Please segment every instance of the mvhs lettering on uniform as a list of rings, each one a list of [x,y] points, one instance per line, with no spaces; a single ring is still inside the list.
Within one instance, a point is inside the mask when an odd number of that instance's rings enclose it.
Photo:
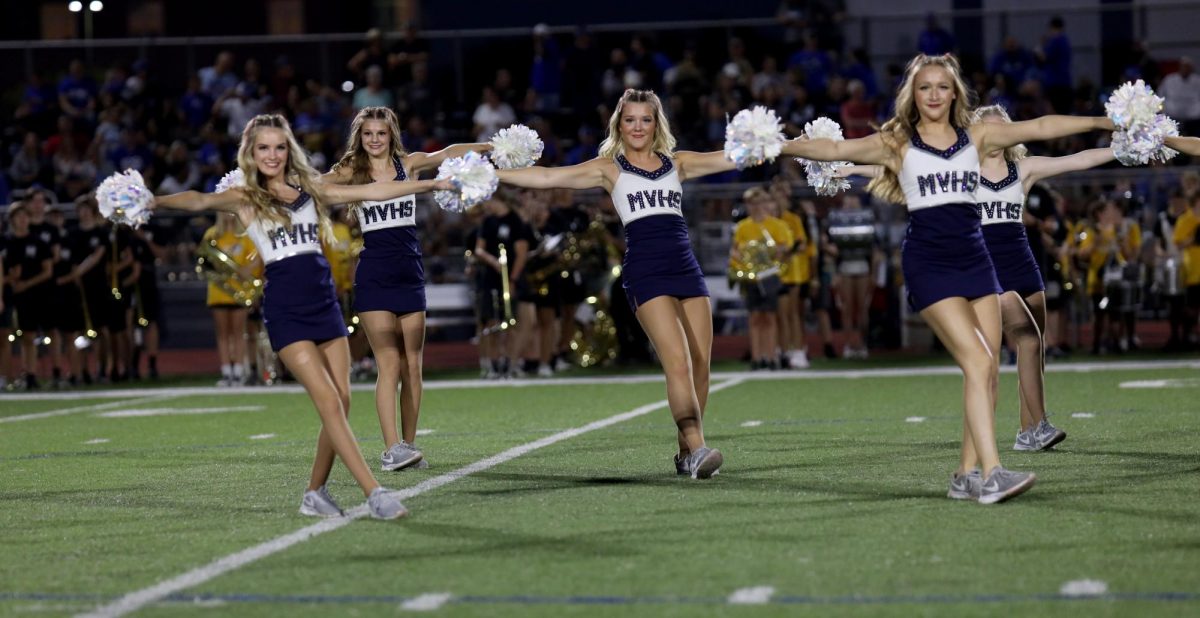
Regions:
[[[400,200],[391,202],[363,205],[362,210],[362,219],[365,224],[372,224],[387,221],[392,221],[409,218],[413,216],[415,205],[415,199]]]
[[[956,171],[932,173],[917,176],[919,192],[923,196],[958,192],[975,193],[979,183],[979,173],[975,171]]]
[[[281,248],[303,244],[313,244],[319,242],[319,227],[317,223],[293,224],[291,231],[282,226],[277,227],[266,234],[271,243],[273,251]]]
[[[981,202],[976,204],[982,219],[991,220],[1021,221],[1022,205],[1018,203],[999,201],[993,201],[991,202]]]
[[[645,190],[628,193],[627,198],[631,213],[637,210],[643,210],[647,208],[672,208],[681,211],[682,201],[682,193],[677,191],[658,189],[656,190]]]

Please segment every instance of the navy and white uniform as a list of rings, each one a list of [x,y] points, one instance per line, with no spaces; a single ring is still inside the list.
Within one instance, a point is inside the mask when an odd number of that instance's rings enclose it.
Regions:
[[[915,131],[898,176],[909,213],[909,221],[902,249],[902,266],[910,305],[915,312],[946,298],[957,297],[973,299],[1001,292],[991,259],[984,241],[975,197],[980,177],[979,157],[966,129],[956,128],[957,142],[945,150],[939,150],[924,143]]]
[[[1024,297],[1045,289],[1038,262],[1033,255],[1022,218],[1025,200],[1025,195],[1020,177],[1018,163],[1007,161],[1007,176],[998,182],[992,182],[981,175],[979,187],[976,196],[985,242],[992,259],[1000,286],[1003,291],[1015,291]]]
[[[611,193],[612,201],[623,225],[626,247],[622,270],[623,284],[632,310],[656,297],[665,295],[681,299],[710,296],[702,272],[692,249],[687,226],[682,213],[682,188],[673,159],[659,153],[662,164],[657,170],[647,171],[632,165],[622,154],[616,157],[619,174]]]
[[[358,216],[364,244],[355,272],[353,308],[355,312],[388,311],[398,315],[426,310],[425,282],[420,241],[416,232],[415,196],[411,194],[384,201],[363,201],[359,207]],[[405,181],[407,177],[400,161],[395,161],[396,181]]]
[[[285,207],[291,219],[291,230],[267,219],[256,219],[248,228],[248,233],[265,265],[265,284],[262,307],[263,318],[273,350],[278,351],[292,343],[306,340],[320,343],[348,335],[337,298],[330,267],[321,250],[319,220],[315,204],[308,194],[302,191],[297,199]]]

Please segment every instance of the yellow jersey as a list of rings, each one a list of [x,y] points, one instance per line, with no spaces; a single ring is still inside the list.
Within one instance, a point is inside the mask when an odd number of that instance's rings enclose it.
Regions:
[[[1181,250],[1186,286],[1200,285],[1200,243],[1194,243],[1190,246]],[[1200,216],[1196,215],[1195,210],[1190,208],[1180,215],[1175,224],[1172,241],[1177,244],[1189,238],[1196,239],[1197,231],[1200,226]]]
[[[1101,230],[1094,226],[1089,227],[1079,245],[1080,251],[1092,250],[1087,262],[1087,291],[1090,296],[1097,296],[1104,294],[1103,270],[1112,259],[1118,264],[1123,265],[1138,255],[1142,245],[1140,227],[1137,223],[1129,223],[1122,238],[1118,239],[1117,229]]]
[[[753,218],[747,217],[738,223],[735,228],[733,243],[735,247],[741,247],[752,241],[765,242],[768,238],[779,248],[785,249],[790,247],[794,242],[791,230],[783,220],[773,217],[767,217],[760,223],[753,220]]]
[[[788,262],[789,266],[785,271],[782,280],[785,284],[793,284],[798,285],[806,283],[811,279],[809,245],[804,220],[793,212],[784,211],[780,219],[786,223],[793,237],[793,243],[800,242],[806,244],[804,249],[792,255]]]
[[[356,257],[361,250],[362,242],[360,237],[356,237],[352,229],[348,224],[339,221],[332,224],[332,241],[323,240],[322,245],[323,252],[330,265],[335,287],[339,296],[350,291],[353,286],[353,270]]]
[[[251,274],[258,278],[262,277],[262,270],[261,261],[256,264],[257,250],[249,236],[231,231],[219,233],[216,225],[206,231],[201,241],[205,245],[215,240],[216,248],[230,257],[233,262],[239,267],[255,264]],[[207,289],[206,305],[210,307],[221,306],[245,306],[244,303],[239,303],[225,287],[214,281],[209,281]]]

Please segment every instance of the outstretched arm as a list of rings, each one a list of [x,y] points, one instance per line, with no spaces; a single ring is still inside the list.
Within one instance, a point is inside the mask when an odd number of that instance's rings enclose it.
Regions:
[[[781,154],[818,161],[849,161],[862,164],[886,164],[890,153],[880,133],[861,138],[839,141],[824,139],[809,139],[802,137],[785,142]]]
[[[1195,156],[1200,156],[1200,137],[1177,136],[1165,138],[1165,144],[1169,147],[1174,149],[1184,154]]]
[[[736,169],[736,164],[726,159],[723,151],[704,152],[680,151],[673,154],[678,165],[680,181]]]
[[[527,168],[496,171],[500,182],[524,188],[541,189],[561,188],[574,189],[608,188],[603,167],[605,162],[600,159],[595,159],[576,165],[550,168],[537,166]]]
[[[466,143],[462,144],[454,144],[434,153],[416,152],[408,154],[405,158],[405,162],[410,168],[414,176],[425,170],[437,168],[445,159],[463,156],[469,152],[485,153],[491,150],[491,145],[487,143]]]
[[[971,136],[978,146],[981,156],[1028,141],[1043,141],[1095,130],[1111,130],[1115,128],[1111,120],[1101,116],[1082,116],[1048,115],[1032,120],[1008,123],[977,123],[970,127]]]
[[[368,184],[360,185],[318,184],[317,189],[320,194],[320,199],[327,203],[342,203],[386,200],[405,195],[420,193],[436,190],[453,190],[454,186],[450,180],[440,180],[375,182]]]
[[[841,178],[848,178],[854,176],[874,179],[882,173],[883,166],[879,165],[850,165],[848,166],[842,166],[835,169],[835,176]]]
[[[233,188],[220,193],[204,193],[196,191],[186,191],[170,195],[154,197],[154,209],[161,208],[194,212],[211,210],[235,213],[240,204],[246,201],[243,190],[239,188]]]
[[[1031,157],[1021,161],[1019,165],[1025,176],[1023,180],[1023,187],[1025,191],[1038,181],[1067,172],[1085,170],[1116,160],[1111,148],[1099,148],[1082,151],[1073,155],[1058,157]]]

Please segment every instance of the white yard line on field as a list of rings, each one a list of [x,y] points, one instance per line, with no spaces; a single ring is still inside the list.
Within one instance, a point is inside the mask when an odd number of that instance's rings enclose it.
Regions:
[[[94,416],[108,418],[118,418],[141,417],[175,415],[194,415],[233,412],[249,412],[264,411],[266,406],[253,406],[211,407],[201,408],[139,408],[98,413]]]
[[[106,618],[126,615],[162,600],[173,594],[201,584],[241,567],[309,540],[324,533],[331,532],[367,515],[366,505],[361,505],[348,511],[343,518],[328,519],[224,557],[175,577],[127,594],[115,601],[78,616],[89,618]],[[667,400],[661,400],[578,427],[566,430],[510,449],[455,470],[426,480],[412,487],[392,493],[400,500],[415,497],[479,472],[489,469],[541,448],[648,414],[668,406]],[[733,379],[714,384],[709,391],[714,393],[742,383],[742,379]]]
[[[0,417],[0,423],[4,423],[42,419],[73,414],[97,411],[133,405],[139,405],[174,398],[179,396],[173,393],[144,390],[136,393],[142,396],[135,399],[61,409],[57,410],[6,417]],[[146,396],[147,392],[155,393],[150,396]],[[7,399],[7,397],[0,397],[0,400]],[[81,398],[76,393],[75,398]]]

